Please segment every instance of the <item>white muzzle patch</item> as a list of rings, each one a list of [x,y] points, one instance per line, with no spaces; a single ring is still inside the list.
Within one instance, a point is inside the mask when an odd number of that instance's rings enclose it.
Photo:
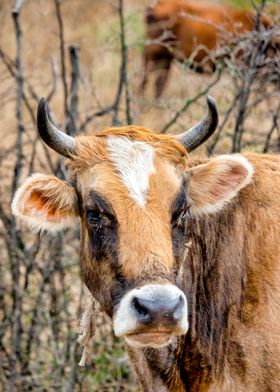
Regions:
[[[136,298],[141,301],[161,301],[172,302],[179,298],[182,302],[180,312],[180,317],[174,324],[174,334],[171,333],[171,337],[174,335],[181,335],[186,333],[188,329],[188,317],[187,302],[185,294],[180,289],[173,285],[160,285],[153,284],[149,285],[146,285],[140,288],[133,289],[124,296],[119,305],[113,321],[113,327],[116,336],[124,337],[130,345],[131,343],[130,338],[126,335],[131,335],[137,332],[141,326],[141,320],[140,323],[137,312],[133,305],[133,302]]]

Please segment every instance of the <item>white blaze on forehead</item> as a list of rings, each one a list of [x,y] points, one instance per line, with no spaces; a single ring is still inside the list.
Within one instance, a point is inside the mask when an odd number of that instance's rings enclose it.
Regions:
[[[155,172],[153,161],[154,157],[154,148],[145,142],[137,141],[132,141],[125,137],[112,136],[107,138],[107,146],[109,153],[109,157],[112,161],[118,172],[122,181],[127,188],[132,198],[138,203],[141,208],[144,208],[149,184],[149,175]]]

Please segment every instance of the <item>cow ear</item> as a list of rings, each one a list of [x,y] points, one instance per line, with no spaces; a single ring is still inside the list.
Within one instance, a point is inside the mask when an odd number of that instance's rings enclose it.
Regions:
[[[78,210],[78,202],[75,190],[67,183],[53,176],[49,175],[35,174],[27,179],[23,185],[19,188],[14,197],[12,204],[12,212],[23,221],[30,225],[37,230],[46,230],[54,232],[67,227],[72,227],[77,224]]]
[[[241,189],[251,182],[254,170],[252,166],[246,158],[240,155],[235,155],[231,156],[221,156],[213,159],[207,163],[196,166],[190,169],[189,184],[189,195],[191,202],[190,211],[193,216],[212,213],[218,212],[221,209],[236,196]]]

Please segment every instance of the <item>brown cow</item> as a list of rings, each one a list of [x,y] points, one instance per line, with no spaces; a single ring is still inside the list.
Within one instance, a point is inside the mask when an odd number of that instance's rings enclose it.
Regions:
[[[43,140],[54,150],[67,157],[70,174],[69,182],[65,182],[52,175],[37,174],[27,179],[15,195],[12,207],[14,214],[36,228],[54,231],[77,226],[79,217],[81,224],[81,242],[80,263],[82,278],[93,296],[112,319],[115,334],[124,338],[129,355],[143,392],[185,391],[198,392],[280,392],[280,386],[280,168],[280,156],[250,153],[220,156],[209,159],[190,158],[188,153],[205,141],[216,128],[217,116],[215,102],[209,96],[208,101],[209,112],[207,117],[189,131],[177,136],[158,135],[145,128],[134,126],[107,129],[92,136],[81,136],[74,139],[58,130],[49,120],[44,99],[40,102],[38,112],[38,129]]]
[[[222,51],[223,46],[229,47],[236,44],[242,35],[253,30],[256,24],[256,14],[250,11],[235,9],[225,5],[220,5],[192,0],[158,0],[155,5],[148,8],[146,18],[148,43],[144,51],[144,75],[142,83],[142,89],[144,92],[150,70],[157,70],[156,86],[156,96],[159,97],[163,92],[169,73],[171,64],[174,58],[180,61],[189,60],[191,68],[198,72],[208,71],[213,72],[215,68],[215,60],[226,55],[227,51]],[[261,15],[261,28],[267,30],[273,27],[272,21],[266,16]],[[277,44],[276,39],[268,46],[271,57],[276,49]]]

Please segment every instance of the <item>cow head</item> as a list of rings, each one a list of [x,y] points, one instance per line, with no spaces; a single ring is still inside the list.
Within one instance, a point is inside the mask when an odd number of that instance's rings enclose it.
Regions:
[[[69,183],[50,175],[35,175],[29,178],[16,193],[12,206],[14,214],[39,229],[54,231],[77,225],[77,218],[81,220],[81,247],[80,262],[82,278],[92,294],[98,301],[105,312],[112,317],[115,334],[124,337],[129,345],[140,346],[160,347],[169,343],[172,337],[186,333],[188,329],[188,309],[187,298],[181,289],[180,270],[185,253],[185,222],[192,216],[214,213],[223,208],[251,179],[252,169],[248,161],[240,156],[214,158],[206,163],[190,167],[187,153],[207,139],[216,127],[218,118],[214,100],[208,96],[208,116],[190,130],[176,137],[155,134],[146,129],[134,126],[107,129],[92,136],[82,136],[75,139],[59,131],[49,120],[45,100],[41,99],[38,110],[38,130],[43,140],[57,152],[67,157],[70,176]]]

